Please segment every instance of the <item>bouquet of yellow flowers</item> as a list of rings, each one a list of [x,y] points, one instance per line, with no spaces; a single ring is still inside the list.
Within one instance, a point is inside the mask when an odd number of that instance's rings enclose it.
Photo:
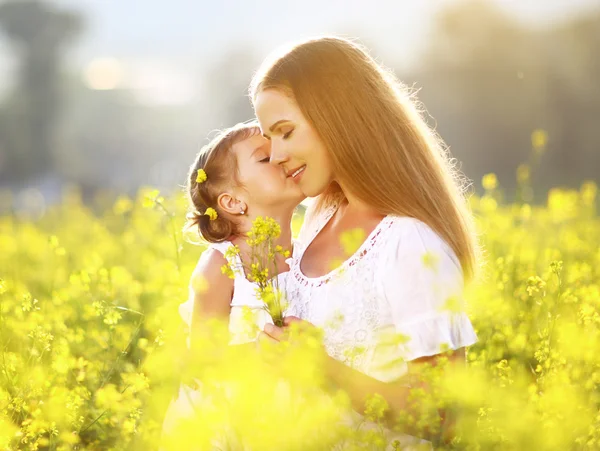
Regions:
[[[248,279],[256,285],[256,295],[263,303],[265,309],[271,317],[274,324],[281,327],[283,323],[283,314],[287,306],[285,294],[279,285],[277,256],[290,257],[290,251],[275,243],[280,234],[282,229],[277,221],[269,217],[257,217],[253,222],[253,226],[247,234],[246,242],[250,249],[249,255],[244,255],[245,259],[240,259],[243,263],[243,269]],[[233,245],[224,253],[228,261],[235,261],[235,257],[240,255],[240,250],[237,245]],[[223,265],[222,271],[233,278],[234,270],[230,265]]]

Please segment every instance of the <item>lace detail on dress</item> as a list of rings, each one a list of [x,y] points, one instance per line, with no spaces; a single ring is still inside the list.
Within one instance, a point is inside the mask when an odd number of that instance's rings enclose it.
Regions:
[[[316,225],[292,264],[287,290],[290,307],[287,313],[310,322],[324,331],[324,346],[329,355],[361,372],[384,382],[396,380],[407,371],[406,361],[437,352],[445,346],[455,349],[473,344],[477,338],[465,313],[444,313],[439,310],[448,299],[439,297],[462,286],[462,274],[448,254],[442,274],[423,267],[423,257],[429,251],[447,251],[438,235],[418,219],[390,215],[384,218],[372,232],[356,253],[336,269],[321,277],[309,278],[302,273],[300,266],[304,252],[333,215],[337,207],[332,206],[314,220]],[[430,315],[431,321],[410,322],[424,314]]]
[[[380,234],[391,225],[391,221],[389,217],[385,217],[371,233],[355,253],[345,261],[338,267],[323,276],[309,278],[302,273],[300,266],[301,254],[298,258],[298,264],[292,265],[291,270],[293,275],[299,283],[305,286],[311,285],[318,287],[328,283],[339,273],[350,267],[354,266],[368,254],[375,245]],[[315,235],[316,236],[320,230],[320,228]]]
[[[287,288],[290,305],[288,315],[297,316],[310,322],[324,330],[324,345],[329,355],[358,370],[367,373],[372,361],[378,338],[378,331],[381,327],[381,313],[378,290],[373,289],[379,253],[384,244],[382,238],[393,223],[391,216],[384,218],[355,253],[340,266],[324,276],[313,278],[305,277],[300,268],[300,263],[305,250],[331,218],[337,209],[337,205],[332,205],[322,215],[308,241],[293,262]],[[358,294],[357,287],[361,288]]]

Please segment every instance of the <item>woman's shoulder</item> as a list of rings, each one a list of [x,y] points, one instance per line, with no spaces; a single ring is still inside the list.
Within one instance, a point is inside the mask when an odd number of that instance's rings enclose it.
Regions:
[[[389,215],[389,229],[385,247],[391,252],[398,255],[415,255],[427,259],[428,255],[452,259],[458,265],[458,260],[453,250],[448,244],[432,227],[422,220],[413,217]]]
[[[389,215],[390,229],[393,236],[403,240],[407,244],[423,243],[435,245],[445,245],[445,242],[439,234],[427,223],[417,218],[407,216]]]

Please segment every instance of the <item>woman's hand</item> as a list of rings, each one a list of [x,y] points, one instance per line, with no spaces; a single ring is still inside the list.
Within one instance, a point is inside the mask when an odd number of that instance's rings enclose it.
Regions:
[[[275,342],[290,341],[297,336],[297,332],[303,335],[309,332],[316,332],[316,327],[311,323],[295,316],[286,316],[283,320],[283,327],[278,327],[272,324],[266,324],[264,329],[259,336],[259,341]]]
[[[256,348],[259,350],[264,361],[276,367],[278,366],[283,349],[280,344],[287,341],[287,332],[284,328],[276,326],[270,323],[266,323],[262,332],[260,332],[256,340]]]
[[[296,338],[298,333],[304,335],[307,333],[317,334],[317,328],[311,323],[294,316],[289,316],[284,318],[284,327],[279,327],[272,324],[266,324],[263,331],[260,333],[258,338],[259,342],[269,342],[274,343],[286,341],[291,341]]]
[[[269,323],[266,323],[264,327],[263,331],[260,332],[257,338],[257,344],[275,344],[283,341],[285,333],[284,329]]]
[[[284,327],[292,327],[293,323],[301,327],[311,328],[315,328],[315,326],[311,323],[295,316],[287,316],[283,318],[284,323]]]

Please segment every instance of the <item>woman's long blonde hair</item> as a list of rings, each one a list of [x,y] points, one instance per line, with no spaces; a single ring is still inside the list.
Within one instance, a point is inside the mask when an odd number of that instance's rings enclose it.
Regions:
[[[466,279],[472,278],[476,272],[479,250],[472,217],[465,198],[467,181],[455,167],[441,139],[426,123],[408,89],[378,64],[358,45],[342,38],[323,37],[296,44],[274,59],[266,62],[253,79],[250,92],[253,101],[259,91],[270,89],[280,90],[293,98],[306,118],[320,136],[329,152],[336,181],[360,200],[369,204],[381,214],[392,214],[417,218],[427,224],[451,246],[460,261]],[[333,196],[339,195],[339,186],[334,183],[319,197],[316,214]]]

